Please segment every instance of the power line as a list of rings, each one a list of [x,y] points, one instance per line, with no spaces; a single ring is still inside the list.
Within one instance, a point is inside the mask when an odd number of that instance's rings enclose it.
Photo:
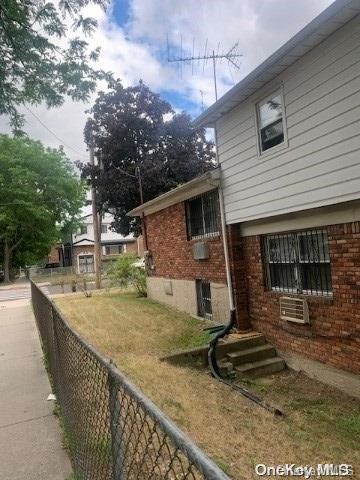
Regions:
[[[24,107],[33,117],[37,119],[40,124],[50,133],[63,145],[78,155],[84,158],[85,160],[85,156],[84,154],[79,152],[69,145],[62,139],[44,123],[36,114],[25,105],[24,106]]]

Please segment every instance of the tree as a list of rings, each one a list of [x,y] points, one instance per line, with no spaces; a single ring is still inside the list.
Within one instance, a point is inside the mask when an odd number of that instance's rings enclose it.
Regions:
[[[5,281],[9,281],[12,262],[15,258],[22,266],[29,261],[39,260],[46,255],[54,243],[60,239],[61,229],[66,228],[68,223],[73,221],[78,215],[84,200],[84,185],[75,174],[74,167],[61,149],[45,149],[41,143],[27,138],[12,138],[6,135],[0,135],[0,247],[1,247]]]
[[[100,92],[91,112],[93,118],[89,119],[85,128],[85,139],[88,145],[93,140],[97,157],[101,158],[102,168],[91,169],[89,165],[82,167],[84,177],[95,184],[98,191],[98,198],[101,208],[113,212],[115,220],[113,228],[124,234],[138,231],[139,225],[127,217],[126,213],[140,203],[139,187],[136,175],[140,169],[145,202],[214,167],[214,144],[206,140],[204,129],[193,130],[190,117],[184,113],[175,113],[169,103],[153,92],[141,82],[137,86],[124,88],[119,80],[110,84],[109,89],[106,93]]]
[[[124,253],[112,264],[107,273],[108,277],[114,285],[118,285],[125,288],[131,286],[135,288],[139,296],[145,297],[147,295],[146,280],[145,268],[142,267],[136,264],[138,259],[136,255],[131,253]]]
[[[74,100],[86,101],[94,90],[98,79],[109,78],[109,74],[95,69],[90,64],[99,57],[99,49],[89,50],[88,42],[78,36],[69,37],[70,31],[77,35],[80,30],[85,36],[91,34],[97,26],[95,19],[81,16],[86,5],[95,4],[105,7],[109,0],[60,0],[56,2],[41,0],[0,0],[0,114],[10,114],[11,123],[15,131],[20,129],[24,122],[16,107],[25,103],[38,104],[44,101],[49,108],[62,105],[65,96],[69,96]]]

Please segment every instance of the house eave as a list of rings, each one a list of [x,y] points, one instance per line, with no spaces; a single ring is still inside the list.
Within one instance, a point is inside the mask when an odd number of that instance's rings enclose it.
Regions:
[[[217,101],[192,122],[195,127],[214,127],[218,119],[237,105],[241,103],[277,76],[313,48],[324,40],[331,34],[360,13],[360,0],[337,0],[332,4],[263,62]]]
[[[171,206],[211,190],[218,187],[220,182],[220,168],[216,168],[198,177],[163,194],[158,197],[143,204],[128,212],[127,215],[133,217],[152,214]]]

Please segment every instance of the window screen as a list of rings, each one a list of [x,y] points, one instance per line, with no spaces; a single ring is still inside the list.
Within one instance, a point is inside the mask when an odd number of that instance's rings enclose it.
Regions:
[[[218,191],[214,190],[187,201],[186,205],[187,209],[188,225],[188,235],[190,239],[206,237],[214,235],[219,233],[219,208]]]
[[[121,254],[122,252],[122,245],[107,245],[105,248],[106,255],[114,255]]]
[[[260,151],[263,152],[277,145],[281,144],[284,140],[283,110],[281,93],[278,92],[257,105],[257,109],[259,132]]]

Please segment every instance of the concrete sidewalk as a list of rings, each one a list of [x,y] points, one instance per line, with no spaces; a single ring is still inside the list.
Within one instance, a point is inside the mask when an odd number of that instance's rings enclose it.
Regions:
[[[0,302],[0,480],[64,480],[71,474],[71,468],[69,460],[61,445],[61,434],[58,422],[52,413],[54,404],[46,399],[51,391],[47,375],[42,361],[42,353],[33,315],[29,300],[13,300]]]

